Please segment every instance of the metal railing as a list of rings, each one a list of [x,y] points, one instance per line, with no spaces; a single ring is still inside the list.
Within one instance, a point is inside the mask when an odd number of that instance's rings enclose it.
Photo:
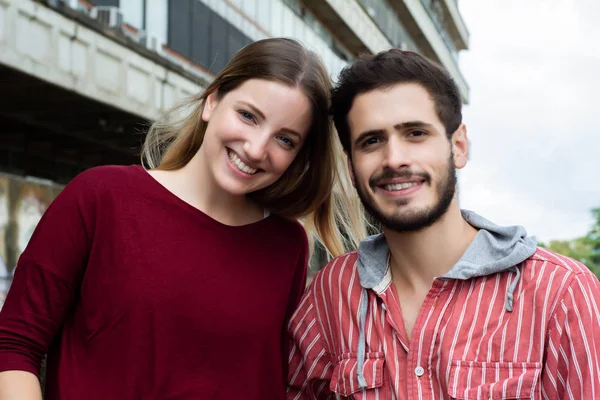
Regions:
[[[441,0],[420,0],[423,6],[433,22],[439,34],[449,50],[454,61],[458,66],[458,52],[456,47],[445,26],[444,18],[444,13],[442,9],[443,6]]]

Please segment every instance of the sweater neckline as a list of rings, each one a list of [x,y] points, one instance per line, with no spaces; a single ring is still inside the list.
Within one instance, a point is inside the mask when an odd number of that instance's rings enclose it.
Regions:
[[[150,184],[154,187],[173,203],[201,217],[209,222],[225,229],[239,229],[252,228],[261,225],[270,221],[275,217],[272,213],[265,212],[265,217],[257,221],[251,223],[240,225],[229,225],[221,222],[215,219],[198,208],[195,207],[182,199],[149,174],[147,170],[142,166],[137,164],[134,165]]]

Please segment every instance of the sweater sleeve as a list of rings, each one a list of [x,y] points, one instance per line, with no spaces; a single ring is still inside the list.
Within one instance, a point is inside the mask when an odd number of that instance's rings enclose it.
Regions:
[[[296,267],[289,299],[286,316],[286,326],[299,303],[306,289],[308,261],[309,255],[308,237],[301,226],[301,250]]]
[[[588,271],[581,273],[575,274],[558,304],[554,313],[549,321],[550,326],[545,364],[542,373],[542,391],[545,398],[558,399],[576,398],[587,399],[596,399],[600,397],[600,284],[597,278]]]
[[[54,337],[72,308],[89,254],[94,227],[95,197],[88,183],[93,172],[86,171],[75,178],[57,197],[43,215],[17,265],[13,281],[0,315],[0,371],[19,370],[39,374],[42,359]]]
[[[284,383],[287,379],[288,371],[288,357],[290,346],[289,339],[287,333],[287,326],[299,303],[306,288],[308,261],[309,256],[308,241],[307,236],[303,228],[298,224],[300,226],[301,234],[301,240],[302,246],[294,274],[290,295],[288,302],[282,334],[281,344],[282,368]]]

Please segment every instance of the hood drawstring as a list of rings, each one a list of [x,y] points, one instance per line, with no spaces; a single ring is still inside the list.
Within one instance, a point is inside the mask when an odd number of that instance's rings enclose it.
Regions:
[[[359,388],[363,388],[367,387],[367,383],[365,379],[363,374],[365,357],[365,333],[366,317],[368,306],[368,301],[369,301],[367,289],[363,288],[362,291],[360,306],[360,329],[358,346],[357,363],[357,373]]]
[[[511,268],[516,274],[515,278],[512,280],[507,289],[506,299],[505,303],[505,307],[506,311],[511,312],[513,311],[513,306],[514,292],[515,290],[521,275],[518,266],[514,266]]]

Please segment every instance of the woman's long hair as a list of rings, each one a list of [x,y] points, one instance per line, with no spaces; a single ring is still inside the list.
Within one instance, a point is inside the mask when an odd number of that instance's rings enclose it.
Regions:
[[[197,152],[202,144],[207,125],[201,116],[207,96],[214,92],[218,99],[250,79],[261,79],[275,81],[301,89],[309,99],[312,106],[312,120],[305,143],[288,169],[276,182],[266,188],[247,194],[251,199],[272,213],[302,221],[308,234],[321,242],[330,256],[337,256],[356,246],[364,231],[363,220],[360,216],[360,204],[348,188],[349,181],[347,175],[343,154],[328,114],[331,85],[326,69],[318,56],[293,39],[274,38],[254,42],[240,50],[204,91],[186,103],[175,108],[151,126],[142,149],[142,164],[150,169],[175,170],[184,167]]]

